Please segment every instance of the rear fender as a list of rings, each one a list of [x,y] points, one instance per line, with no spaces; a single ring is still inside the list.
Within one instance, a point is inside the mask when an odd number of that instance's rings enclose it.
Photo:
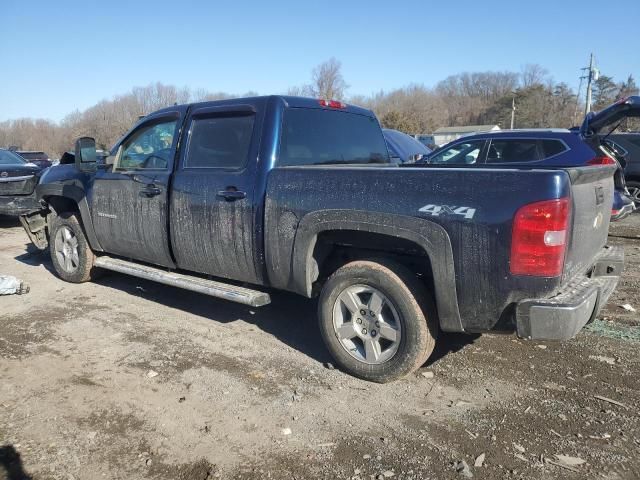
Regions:
[[[340,230],[353,230],[383,234],[408,240],[420,246],[426,253],[431,263],[435,286],[434,296],[436,301],[441,328],[446,331],[464,331],[458,307],[452,246],[448,234],[442,226],[428,220],[406,216],[350,210],[326,210],[310,213],[303,217],[297,229],[294,247],[292,268],[293,278],[293,286],[292,290],[307,296],[311,296],[313,280],[313,254],[318,236],[321,232]]]

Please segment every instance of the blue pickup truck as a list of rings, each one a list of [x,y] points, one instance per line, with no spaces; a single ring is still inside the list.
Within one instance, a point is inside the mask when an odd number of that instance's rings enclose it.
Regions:
[[[564,168],[447,168],[391,164],[379,122],[371,111],[334,101],[280,96],[268,96],[173,106],[146,116],[118,141],[103,165],[96,161],[95,141],[89,137],[77,140],[74,163],[48,168],[36,189],[40,209],[21,217],[28,235],[40,249],[49,248],[57,275],[70,282],[85,282],[105,268],[257,307],[270,302],[269,289],[286,290],[317,299],[320,330],[327,347],[342,369],[367,380],[387,382],[416,370],[431,356],[439,331],[460,332],[515,331],[521,337],[535,339],[568,339],[594,318],[615,287],[623,267],[623,251],[606,245],[615,167],[604,165]]]

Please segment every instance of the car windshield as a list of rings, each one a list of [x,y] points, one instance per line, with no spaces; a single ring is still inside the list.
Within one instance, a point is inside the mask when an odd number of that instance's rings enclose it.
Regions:
[[[0,165],[23,165],[27,163],[25,159],[14,153],[10,151],[6,150],[0,150]]]

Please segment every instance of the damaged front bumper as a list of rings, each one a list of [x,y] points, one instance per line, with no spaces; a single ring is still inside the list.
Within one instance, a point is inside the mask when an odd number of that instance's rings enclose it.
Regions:
[[[33,194],[27,195],[14,195],[0,196],[0,215],[17,216],[43,209],[36,198],[35,190]]]
[[[600,310],[605,304],[617,285],[624,266],[624,252],[621,246],[607,246],[602,250],[589,274],[575,279],[554,296],[546,299],[527,299],[518,303],[516,310],[517,333],[519,337],[530,339],[545,340],[564,340],[572,338],[588,323],[593,320]]]

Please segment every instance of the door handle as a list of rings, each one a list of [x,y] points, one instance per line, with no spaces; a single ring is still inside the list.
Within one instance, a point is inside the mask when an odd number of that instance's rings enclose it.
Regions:
[[[149,198],[161,194],[161,189],[152,184],[145,187],[145,188],[141,190],[141,195],[145,196]]]
[[[233,190],[222,190],[224,191],[219,191],[217,194],[218,197],[221,197],[229,201],[232,201],[246,198],[247,193],[243,191]]]

